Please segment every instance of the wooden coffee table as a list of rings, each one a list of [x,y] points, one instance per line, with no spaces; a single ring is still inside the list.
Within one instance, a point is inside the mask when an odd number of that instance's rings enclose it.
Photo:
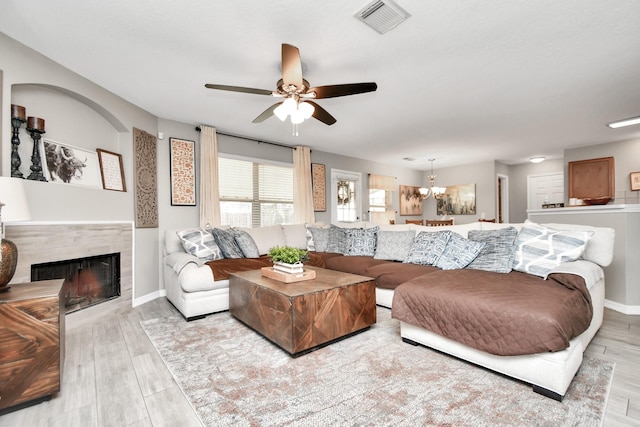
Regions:
[[[316,269],[316,279],[292,283],[285,283],[263,276],[260,270],[233,273],[230,277],[229,292],[230,313],[235,317],[285,350],[295,357],[367,329],[376,322],[375,282],[372,278],[320,268],[305,266],[305,269]]]

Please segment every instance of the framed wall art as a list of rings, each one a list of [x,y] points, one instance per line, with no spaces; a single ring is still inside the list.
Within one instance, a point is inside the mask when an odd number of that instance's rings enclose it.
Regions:
[[[631,190],[634,191],[640,190],[640,172],[631,172],[630,175],[630,182]]]
[[[41,151],[44,165],[43,170],[45,178],[49,181],[52,182],[98,188],[101,188],[101,176],[97,153],[48,139],[42,139],[41,146]]]
[[[422,215],[422,199],[419,191],[419,187],[411,186],[399,185],[400,201],[400,216],[415,216]]]
[[[476,215],[476,203],[475,184],[467,184],[463,185],[447,186],[443,197],[437,200],[437,215]]]
[[[170,166],[171,188],[171,205],[176,206],[196,206],[195,165],[195,143],[196,142],[172,137],[170,140]]]
[[[314,211],[326,211],[326,173],[324,164],[320,164],[312,163],[312,178],[313,200]]]
[[[155,136],[137,128],[133,128],[133,135],[135,190],[135,224],[136,228],[158,228],[158,223],[157,170],[157,141]]]
[[[107,190],[126,192],[126,187],[124,175],[122,155],[102,149],[97,149],[102,179],[103,188]]]

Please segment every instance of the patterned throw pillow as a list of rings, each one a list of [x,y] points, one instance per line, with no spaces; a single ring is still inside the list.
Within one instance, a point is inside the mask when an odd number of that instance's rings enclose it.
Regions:
[[[500,273],[509,273],[512,269],[513,260],[515,252],[515,243],[518,233],[516,227],[508,227],[503,229],[491,230],[470,230],[468,236],[470,240],[486,243],[480,254],[465,268],[482,270]]]
[[[577,260],[583,253],[588,241],[593,235],[593,231],[563,231],[545,227],[527,220],[518,235],[516,242],[516,251],[512,269],[541,277],[545,277],[551,270],[562,263]]]
[[[236,242],[234,236],[231,231],[226,231],[218,228],[214,228],[212,232],[213,235],[217,244],[225,258],[243,258],[243,254],[240,248]]]
[[[309,251],[326,252],[327,250],[329,239],[329,227],[319,227],[307,225],[307,250]]]
[[[260,254],[257,246],[255,242],[251,236],[245,231],[233,228],[232,231],[234,238],[244,257],[245,258],[259,258]]]
[[[432,232],[421,232],[416,236],[408,256],[403,262],[424,265],[434,265],[445,249],[448,241],[450,239],[452,232],[448,230]]]
[[[346,249],[344,255],[349,256],[374,256],[376,250],[377,238],[379,228],[378,226],[366,229],[345,229],[346,239]]]
[[[388,231],[382,230],[378,232],[376,249],[374,257],[376,259],[399,261],[404,261],[407,257],[412,247],[415,237],[415,232],[410,230],[408,231]]]
[[[478,242],[467,239],[454,232],[451,236],[446,245],[445,249],[434,265],[439,268],[446,270],[460,269],[466,267],[470,262],[474,260],[485,246],[485,242]]]
[[[223,257],[221,250],[217,245],[210,229],[196,228],[180,230],[176,232],[176,233],[180,240],[185,251],[190,254],[207,261],[222,259]]]
[[[326,250],[326,252],[345,254],[346,252],[346,245],[347,241],[346,236],[346,229],[332,225],[329,229],[328,244]]]

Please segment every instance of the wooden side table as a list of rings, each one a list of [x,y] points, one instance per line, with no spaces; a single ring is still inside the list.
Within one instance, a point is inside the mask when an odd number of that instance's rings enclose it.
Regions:
[[[60,390],[64,353],[65,316],[62,278],[21,284],[12,284],[8,291],[0,294],[0,415],[41,401],[50,399],[52,395]]]

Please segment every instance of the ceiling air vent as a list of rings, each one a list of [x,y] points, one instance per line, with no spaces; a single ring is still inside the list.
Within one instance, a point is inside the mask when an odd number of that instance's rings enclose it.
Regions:
[[[374,29],[381,34],[382,34],[394,28],[409,17],[409,13],[390,0],[378,0],[369,4],[359,11],[355,16],[358,19],[362,21]]]

